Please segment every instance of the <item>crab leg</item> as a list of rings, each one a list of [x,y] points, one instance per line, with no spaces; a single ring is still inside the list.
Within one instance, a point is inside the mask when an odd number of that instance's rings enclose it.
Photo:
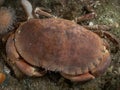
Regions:
[[[52,15],[51,14],[44,11],[39,7],[37,7],[34,12],[37,17],[40,15],[41,15],[51,18],[53,17],[56,18],[56,16]]]
[[[82,26],[90,30],[100,30],[107,31],[113,28],[118,28],[119,26],[119,24],[117,23],[113,24],[107,25],[84,25]]]
[[[22,74],[21,72],[22,72],[27,75],[30,76],[39,76],[37,77],[42,76],[46,73],[45,72],[41,72],[36,70],[37,69],[33,67],[27,63],[21,58],[20,57],[16,50],[14,43],[14,34],[10,36],[8,40],[6,45],[6,49],[7,57],[9,58],[10,62],[11,65],[17,77],[21,76],[19,74],[23,75]]]
[[[40,72],[36,70],[37,69],[31,66],[25,62],[23,61],[25,60],[20,59],[16,61],[16,65],[25,75],[29,76],[33,76],[40,77],[44,75],[45,73],[45,71]]]
[[[99,36],[108,38],[115,46],[115,49],[117,52],[120,48],[120,41],[112,34],[107,31],[100,30],[98,31],[98,30],[94,32],[97,33]]]
[[[103,25],[90,25],[92,26],[87,25],[83,25],[83,27],[87,28],[85,29],[94,30],[102,30],[106,31],[110,30],[113,26]]]
[[[74,19],[75,22],[82,22],[83,21],[92,19],[96,17],[97,15],[92,7],[93,6],[87,5],[85,7],[85,11],[86,9],[89,13],[81,16]]]
[[[78,82],[91,80],[95,78],[92,74],[88,73],[86,73],[81,75],[77,75],[73,76],[75,75],[70,75],[63,73],[60,74],[63,76],[63,77],[72,81]]]

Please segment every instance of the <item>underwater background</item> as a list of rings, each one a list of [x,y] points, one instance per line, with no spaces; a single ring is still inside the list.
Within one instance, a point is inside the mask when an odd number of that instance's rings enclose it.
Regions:
[[[4,59],[6,59],[4,57],[6,56],[4,50],[5,49],[3,45],[0,42],[0,71],[6,73],[6,80],[4,83],[0,84],[0,90],[120,90],[120,51],[119,49],[117,53],[113,52],[111,52],[112,61],[109,67],[105,73],[101,76],[95,79],[85,83],[74,83],[67,80],[60,76],[58,73],[50,72],[46,75],[42,77],[38,78],[34,78],[26,77],[23,79],[16,79],[14,75],[14,74],[6,63]],[[89,23],[98,24],[103,24],[108,25],[116,23],[120,24],[120,0],[29,0],[32,4],[33,5],[33,9],[38,6],[41,7],[43,7],[47,9],[50,9],[51,11],[50,13],[58,17],[71,20],[86,13],[83,9],[84,5],[94,3],[94,10],[96,11],[97,15],[97,17],[91,20],[85,21],[78,24],[83,25],[88,25]],[[13,8],[16,14],[16,16],[18,20],[16,21],[24,21],[26,20],[26,16],[24,11],[20,3],[20,0],[0,0],[0,7],[8,7]],[[120,26],[113,28],[108,32],[111,32],[113,34],[120,40]],[[110,45],[111,49],[115,47],[112,44]],[[40,18],[44,18],[46,17],[42,17]]]

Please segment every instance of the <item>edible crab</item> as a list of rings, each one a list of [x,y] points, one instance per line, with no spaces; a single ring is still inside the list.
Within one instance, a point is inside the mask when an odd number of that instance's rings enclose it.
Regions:
[[[20,25],[14,33],[10,34],[10,35],[6,43],[6,51],[9,62],[9,63],[13,64],[11,65],[16,75],[21,72],[29,76],[35,76],[39,77],[44,75],[47,71],[52,71],[59,72],[63,77],[72,81],[86,81],[91,80],[98,76],[99,76],[104,73],[110,64],[111,60],[108,43],[101,38],[95,33],[91,31],[88,30],[82,26],[79,25],[75,22],[59,18],[57,18],[50,14],[43,11],[39,8],[38,7],[35,11],[36,16],[41,14],[53,18],[45,19],[35,19],[33,15],[32,14],[32,7],[30,3],[26,0],[21,0],[24,8],[28,16],[28,20]],[[115,38],[110,34],[104,31],[107,37],[108,37],[113,41],[117,42]],[[87,19],[89,15],[87,15]],[[82,18],[77,19],[78,20]]]

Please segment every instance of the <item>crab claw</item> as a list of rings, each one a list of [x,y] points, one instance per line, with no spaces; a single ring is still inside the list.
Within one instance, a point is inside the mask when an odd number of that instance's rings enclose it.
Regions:
[[[19,69],[25,74],[28,76],[34,76],[39,77],[43,76],[46,72],[45,70],[39,71],[35,68],[31,66],[25,62],[21,59],[20,59],[16,61],[16,64]]]
[[[79,82],[83,81],[87,81],[91,80],[95,78],[92,74],[88,73],[86,73],[82,75],[78,75],[74,76],[75,75],[70,75],[63,73],[60,74],[67,79],[68,79],[72,81]]]

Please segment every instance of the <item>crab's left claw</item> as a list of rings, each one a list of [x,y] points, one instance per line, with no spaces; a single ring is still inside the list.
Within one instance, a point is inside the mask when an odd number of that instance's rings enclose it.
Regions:
[[[82,75],[69,75],[61,72],[61,75],[65,78],[70,80],[74,82],[82,82],[91,80],[95,78],[92,74],[88,73],[86,73]]]

